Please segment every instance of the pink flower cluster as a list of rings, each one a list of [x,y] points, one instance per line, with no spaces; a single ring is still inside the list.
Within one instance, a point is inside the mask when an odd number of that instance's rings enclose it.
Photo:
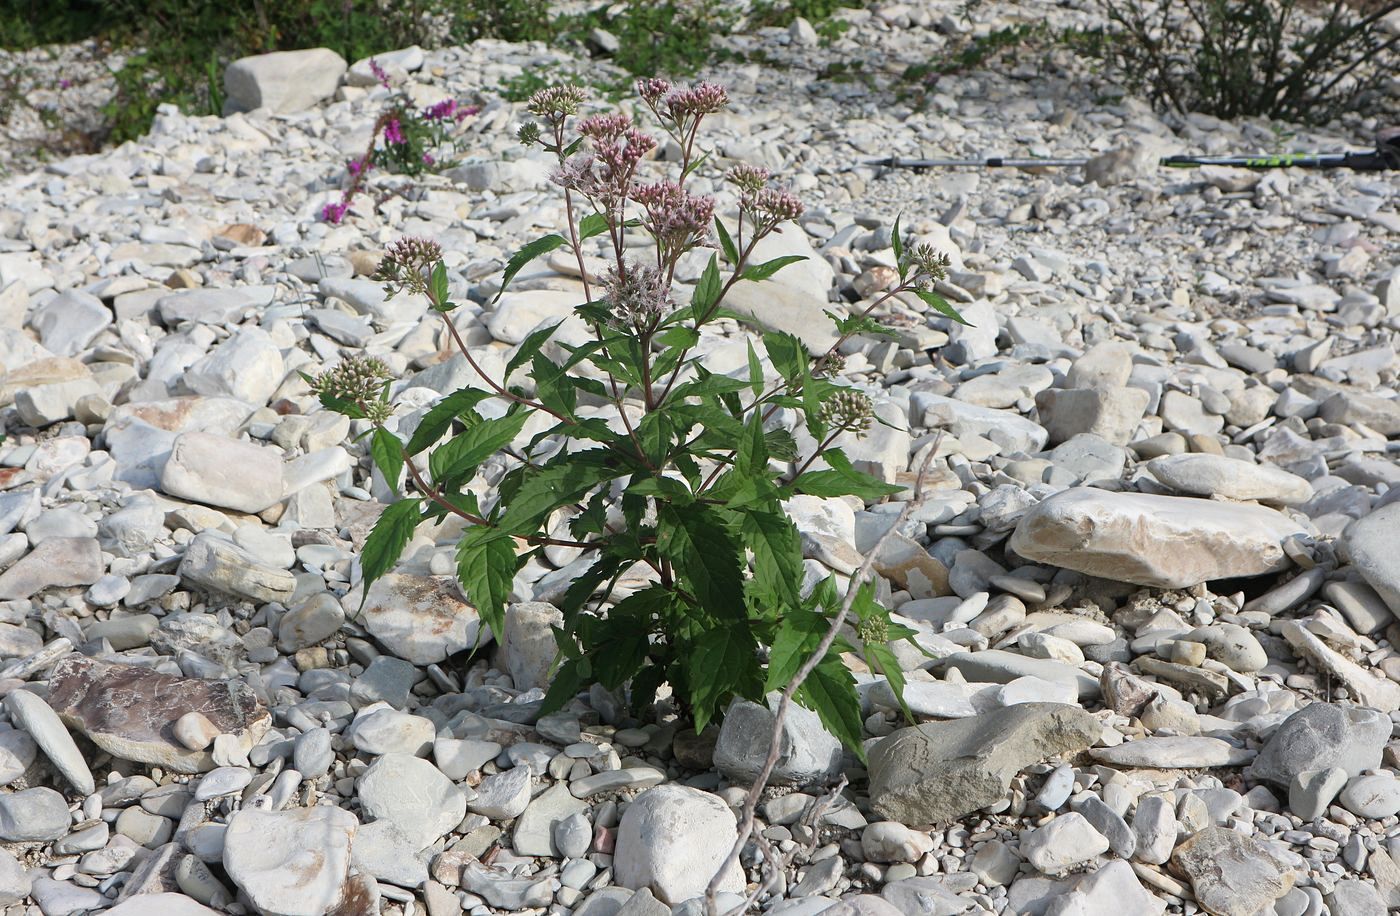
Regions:
[[[714,214],[715,202],[712,197],[692,195],[676,182],[664,180],[653,184],[639,186],[632,191],[631,198],[646,211],[645,226],[665,249],[678,255],[686,249],[705,242],[708,238],[709,228]]]
[[[658,118],[674,127],[680,133],[689,133],[705,115],[716,113],[728,105],[729,97],[724,87],[711,82],[701,82],[689,87],[678,87],[663,78],[644,78],[637,81],[636,89],[643,100]]]
[[[398,118],[393,118],[388,121],[383,130],[383,136],[386,142],[392,144],[403,144],[407,142],[402,129],[402,126]]]

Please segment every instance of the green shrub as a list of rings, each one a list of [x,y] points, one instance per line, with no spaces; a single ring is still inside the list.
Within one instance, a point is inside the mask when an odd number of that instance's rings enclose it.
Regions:
[[[708,6],[689,0],[662,0],[656,3],[632,1],[625,4],[614,14],[605,6],[581,15],[563,18],[556,26],[561,34],[579,41],[585,41],[593,28],[606,30],[617,39],[618,48],[612,55],[612,62],[630,74],[641,76],[691,76],[713,58],[712,37],[730,31],[738,16],[722,6]]]
[[[387,507],[366,541],[360,558],[363,589],[392,569],[419,524],[455,517],[467,525],[457,547],[457,575],[468,598],[499,637],[516,574],[531,555],[548,545],[574,547],[591,560],[562,597],[563,624],[555,632],[559,653],[544,708],[558,709],[591,683],[630,693],[634,709],[646,709],[664,683],[698,729],[720,716],[733,696],[755,699],[790,682],[843,611],[833,577],[806,591],[799,535],[782,502],[797,494],[879,500],[902,491],[854,468],[836,441],[843,435],[862,435],[874,420],[870,396],[839,381],[840,344],[855,334],[891,335],[870,314],[894,295],[913,294],[953,318],[957,313],[928,287],[946,272],[947,258],[926,246],[906,250],[894,225],[899,282],[862,313],[836,320],[839,341],[815,360],[797,336],[763,333],[768,369],[752,345],[743,377],[711,374],[695,352],[702,327],[725,314],[725,298],[734,285],[762,281],[803,257],[754,262],[755,244],[802,214],[797,197],[771,185],[766,170],[738,165],[726,175],[741,200],[738,221],[728,225],[714,217],[715,200],[689,192],[686,180],[707,158],[695,139],[701,120],[728,103],[723,90],[707,83],[683,90],[660,80],[640,80],[639,94],[682,153],[672,179],[643,184],[636,165],[657,142],[620,113],[577,118],[585,94],[576,87],[554,87],[535,94],[521,139],[553,154],[568,220],[562,231],[527,244],[505,266],[501,290],[533,259],[559,249],[574,254],[583,272],[588,239],[602,237],[610,266],[606,276],[587,279],[576,314],[588,330],[588,342],[570,346],[551,340],[559,324],[539,327],[523,339],[498,378],[480,368],[450,318],[449,277],[437,242],[407,237],[392,245],[377,273],[390,296],[404,290],[426,295],[481,384],[451,392],[423,415],[406,439],[392,430],[388,371],[376,359],[352,358],[311,381],[323,405],[359,421],[383,480],[407,493]],[[836,638],[796,695],[848,746],[860,754],[861,718],[854,680],[839,654],[857,651],[902,694],[902,676],[889,644],[915,632],[892,622],[867,585],[855,594],[853,637]],[[672,298],[671,285],[679,259],[714,244],[717,248],[685,304]],[[492,498],[483,497],[477,471],[502,450],[510,459]],[[565,534],[549,526],[559,509],[570,517]],[[616,419],[607,421],[584,404],[609,404]],[[624,597],[613,590],[630,571],[635,588]],[[627,245],[640,232],[648,244]]]
[[[1145,93],[1158,108],[1182,113],[1200,111],[1224,118],[1259,115],[1303,122],[1324,122],[1340,112],[1364,108],[1378,80],[1391,78],[1400,50],[1400,35],[1387,33],[1380,20],[1400,8],[1400,0],[1301,2],[1297,0],[1160,0],[1154,4],[1133,0],[1099,0],[1099,7],[1109,22],[1108,39],[1101,46],[1107,60],[1119,68],[1131,88]]]
[[[117,51],[131,55],[116,75],[116,95],[106,107],[109,139],[118,142],[144,134],[159,104],[172,102],[191,114],[219,113],[223,72],[228,63],[243,56],[309,47],[328,47],[351,61],[414,44],[431,46],[486,37],[520,40],[549,37],[546,0],[398,0],[386,4],[376,0],[289,0],[217,3],[206,0],[64,0],[42,5],[36,0],[4,0],[8,4],[0,14],[0,26],[11,26],[3,40],[11,47],[98,37]]]

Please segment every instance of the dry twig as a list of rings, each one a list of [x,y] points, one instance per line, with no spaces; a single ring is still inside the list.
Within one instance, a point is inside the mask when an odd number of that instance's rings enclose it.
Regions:
[[[926,455],[920,468],[913,493],[893,522],[868,552],[864,562],[851,578],[839,612],[832,620],[828,630],[817,647],[783,691],[775,712],[769,750],[764,764],[745,798],[735,843],[706,888],[706,911],[709,916],[719,916],[717,895],[724,875],[739,862],[743,849],[754,834],[756,810],[761,795],[780,757],[784,724],[795,693],[826,655],[849,616],[861,586],[871,574],[875,560],[888,540],[902,525],[912,511],[920,505],[924,497],[924,483],[929,465],[939,449],[943,436],[941,431]],[[770,860],[770,874],[740,906],[726,912],[725,916],[742,916],[775,882],[780,869]]]

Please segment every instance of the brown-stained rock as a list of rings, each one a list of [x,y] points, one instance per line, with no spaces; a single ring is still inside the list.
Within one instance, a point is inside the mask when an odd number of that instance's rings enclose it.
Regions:
[[[1100,676],[1099,682],[1105,706],[1121,716],[1136,717],[1160,693],[1153,684],[1128,672],[1121,664],[1113,663],[1106,666]]]
[[[212,769],[214,764],[209,751],[191,751],[179,742],[174,733],[175,723],[186,714],[199,711],[222,733],[236,736],[245,752],[258,742],[270,727],[271,717],[247,685],[237,680],[218,681],[175,677],[137,666],[108,663],[74,654],[55,664],[49,684],[49,702],[68,726],[82,733],[103,750],[122,759],[161,766],[174,772],[195,773]]]
[[[374,581],[362,608],[358,606],[358,591],[345,598],[347,615],[357,614],[368,631],[395,656],[418,665],[440,662],[452,654],[490,642],[492,636],[481,620],[475,608],[464,601],[454,578],[450,576],[426,576],[403,573],[390,573]]]
[[[898,730],[875,745],[869,756],[871,807],[880,817],[913,826],[944,824],[1003,799],[1013,777],[1025,767],[1056,755],[1077,753],[1089,747],[1103,732],[1099,720],[1080,708],[1056,703],[1025,703],[962,719],[930,723]]]

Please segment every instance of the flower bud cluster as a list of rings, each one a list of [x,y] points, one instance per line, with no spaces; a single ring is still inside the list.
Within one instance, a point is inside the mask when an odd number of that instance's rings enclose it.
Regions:
[[[459,123],[467,118],[480,112],[481,108],[477,105],[463,106],[455,99],[449,98],[424,109],[422,116],[425,121],[440,121],[451,120]]]
[[[835,392],[822,405],[818,415],[820,420],[834,432],[845,432],[854,433],[858,437],[864,436],[874,418],[873,403],[870,397],[863,392],[852,388],[845,388]]]
[[[950,261],[948,254],[937,250],[927,243],[922,243],[906,250],[904,262],[900,267],[906,275],[912,274],[911,281],[916,288],[927,289],[934,281],[946,279]]]
[[[676,255],[707,241],[716,203],[712,197],[691,194],[674,181],[661,181],[633,188],[631,198],[647,212],[643,223],[663,249]]]
[[[553,121],[560,121],[576,113],[588,97],[583,88],[575,85],[558,85],[542,89],[533,94],[527,104],[528,110],[537,116]]]
[[[788,190],[768,186],[771,174],[767,168],[742,164],[731,169],[726,177],[739,190],[741,215],[753,225],[755,238],[760,238],[775,230],[782,222],[798,219],[806,209],[799,198]]]
[[[372,74],[382,87],[386,88],[390,88],[390,77],[386,70],[380,65],[376,59],[371,58],[369,62],[369,68]]]
[[[371,422],[382,425],[392,411],[384,396],[385,385],[392,377],[385,363],[375,357],[353,356],[344,360],[336,366],[314,377],[310,385],[312,391],[318,395],[342,399],[356,404]]]
[[[888,623],[881,615],[875,614],[856,624],[856,634],[861,643],[867,645],[885,645],[889,640]]]
[[[645,78],[637,80],[636,89],[643,101],[677,139],[691,135],[703,117],[723,110],[730,103],[727,91],[720,85],[708,82],[701,82],[689,87],[675,86],[665,79],[655,78]]]
[[[428,281],[435,266],[442,258],[442,247],[435,241],[419,237],[403,237],[389,245],[372,278],[383,283],[386,294],[392,296],[404,290],[413,293],[428,295]]]

